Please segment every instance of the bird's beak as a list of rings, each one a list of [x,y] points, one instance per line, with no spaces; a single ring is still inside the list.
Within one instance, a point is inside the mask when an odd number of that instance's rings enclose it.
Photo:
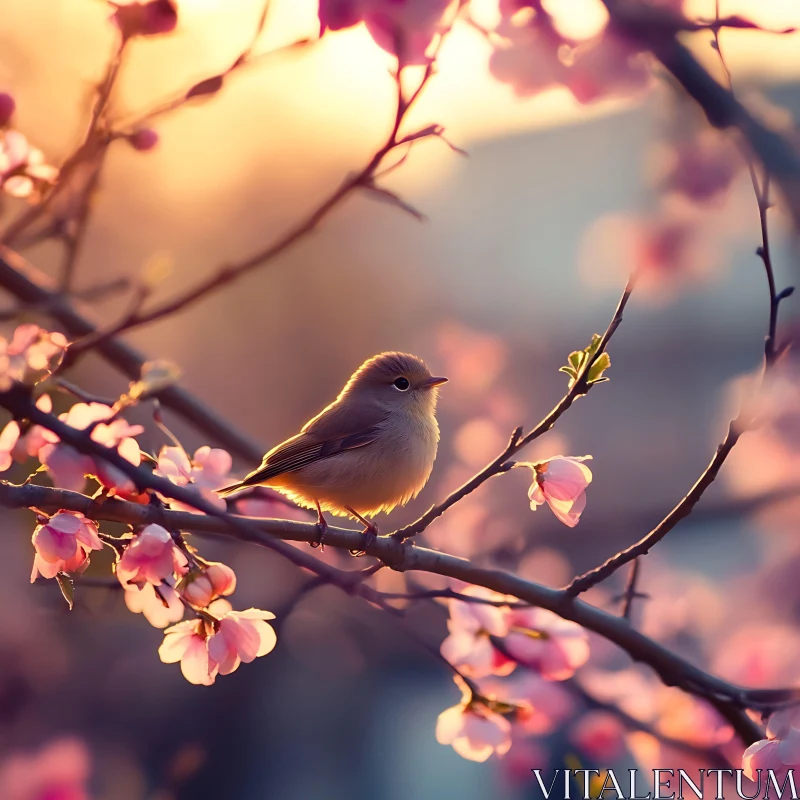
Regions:
[[[430,389],[445,383],[449,380],[445,377],[431,377],[423,384],[423,388]]]

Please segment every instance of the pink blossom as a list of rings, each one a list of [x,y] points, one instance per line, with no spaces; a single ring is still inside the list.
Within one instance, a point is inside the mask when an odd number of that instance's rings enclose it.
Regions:
[[[15,380],[21,382],[29,377],[30,372],[38,373],[49,368],[51,360],[58,354],[63,353],[67,345],[67,341],[63,335],[57,332],[49,332],[33,324],[24,324],[17,327],[10,342],[0,337],[0,389],[7,390]],[[0,169],[2,166],[2,155],[0,151]]]
[[[159,586],[165,579],[172,577],[176,572],[182,574],[188,563],[186,556],[176,547],[169,531],[157,524],[150,524],[137,533],[126,547],[116,567],[116,575],[124,587],[135,586],[141,587],[148,583]]]
[[[38,458],[39,452],[47,442],[48,430],[38,425],[34,425],[27,428],[26,432],[22,435],[20,425],[15,421],[11,421],[0,434],[0,472],[7,470],[11,466],[12,459],[22,463],[31,457]],[[47,414],[52,412],[52,399],[45,394],[39,397],[36,402],[36,407]]]
[[[608,711],[597,710],[589,712],[580,717],[572,729],[569,740],[594,762],[604,764],[611,763],[620,757],[624,751],[626,730],[619,717]]]
[[[516,670],[512,676],[500,679],[492,678],[480,681],[479,689],[482,696],[516,707],[515,723],[518,728],[526,733],[538,736],[548,734],[564,723],[574,713],[574,703],[572,695],[562,684],[548,680],[530,670]]]
[[[729,137],[713,130],[706,130],[700,134],[675,145],[664,168],[666,172],[662,182],[663,188],[683,195],[698,203],[706,203],[717,199],[728,190],[740,166],[741,162]]]
[[[398,56],[401,65],[425,63],[427,50],[436,35],[442,15],[450,4],[450,0],[320,0],[318,13],[321,35],[327,30],[338,30],[351,27],[363,21],[375,42],[384,50]]]
[[[494,31],[495,48],[490,60],[490,71],[500,81],[511,84],[516,94],[523,96],[535,95],[557,86],[566,86],[578,102],[585,104],[610,95],[631,95],[649,85],[649,74],[636,48],[627,40],[607,27],[591,39],[578,43],[559,32],[553,17],[538,4],[512,1],[500,3],[501,21]]]
[[[19,425],[16,421],[12,420],[4,428],[0,435],[0,472],[4,472],[8,470],[13,462],[13,454],[17,446],[20,436],[20,429]]]
[[[52,741],[35,753],[18,753],[8,756],[0,765],[0,796],[5,800],[89,800],[87,786],[90,770],[90,759],[88,750],[82,740],[66,737]]]
[[[592,481],[592,471],[582,463],[592,456],[574,457],[555,456],[549,460],[531,465],[534,473],[534,480],[528,493],[531,507],[534,511],[542,504],[547,503],[557,518],[569,527],[574,527],[578,522],[586,504],[585,489]]]
[[[77,491],[83,489],[86,475],[94,475],[105,488],[124,496],[132,496],[137,492],[134,483],[117,468],[101,459],[96,460],[59,441],[55,434],[47,432],[48,444],[41,448],[39,456],[56,486]],[[139,465],[141,458],[139,446],[133,437],[144,431],[141,425],[131,425],[120,417],[104,423],[116,414],[110,406],[99,403],[78,403],[71,407],[67,413],[58,417],[66,424],[81,431],[95,424],[91,434],[91,440],[110,448],[116,448],[120,455],[135,466]]]
[[[232,462],[230,454],[225,450],[203,446],[196,451],[191,462],[183,449],[178,447],[164,446],[159,455],[156,473],[167,478],[177,486],[193,486],[207,502],[211,503],[221,510],[226,508],[225,500],[217,495],[216,490],[227,484]],[[193,506],[165,497],[164,500],[173,508],[196,512]]]
[[[16,108],[15,100],[11,94],[4,92],[0,92],[0,127],[7,125],[13,115]]]
[[[575,623],[561,618],[551,611],[540,608],[511,609],[508,620],[509,632],[503,641],[503,648],[508,655],[519,663],[537,671],[547,680],[565,680],[571,677],[577,669],[587,661],[589,654],[588,638],[584,629]]]
[[[159,655],[163,663],[174,663],[180,661],[183,675],[190,683],[208,685],[214,682],[218,674],[227,675],[236,670],[242,662],[249,663],[257,657],[265,655],[273,649],[277,640],[274,629],[265,620],[275,618],[271,612],[252,608],[241,612],[232,611],[227,601],[218,600],[210,606],[209,611],[218,621],[213,624],[214,632],[209,635],[209,622],[185,621],[165,630],[165,638],[159,650]]]
[[[133,613],[142,613],[146,619],[153,627],[164,628],[181,620],[185,611],[185,607],[177,591],[165,581],[157,589],[150,583],[145,584],[139,589],[135,587],[125,588],[124,597],[127,608]]]
[[[626,96],[635,94],[647,88],[650,83],[650,74],[646,67],[641,55],[629,40],[606,29],[605,32],[591,41],[581,44],[575,48],[569,69],[566,84],[578,103],[587,104],[609,96]]]
[[[275,629],[265,621],[276,617],[270,612],[252,608],[242,611],[226,611],[219,615],[213,603],[210,610],[217,613],[220,619],[218,630],[208,640],[208,655],[218,666],[219,674],[226,675],[235,671],[242,662],[249,663],[257,657],[264,656],[273,650],[277,641]]]
[[[212,685],[218,673],[218,665],[209,658],[205,625],[202,620],[186,620],[166,629],[164,639],[158,651],[162,663],[173,663],[180,662],[182,674],[190,683],[200,685]]]
[[[46,163],[42,152],[29,144],[25,136],[17,130],[6,129],[0,132],[0,186],[10,195],[22,198],[31,196],[38,185],[54,183],[58,175],[58,169]]]
[[[772,713],[767,726],[767,739],[758,741],[747,748],[743,754],[742,766],[745,775],[752,780],[756,780],[756,770],[774,770],[776,779],[781,783],[789,770],[800,768],[800,709],[797,705]]]
[[[510,84],[517,95],[523,97],[539,94],[555,86],[564,84],[567,79],[567,68],[561,59],[560,50],[567,43],[555,29],[549,16],[542,14],[531,15],[530,21],[520,17],[526,13],[517,8],[510,8],[511,4],[505,4],[507,14],[495,33],[502,37],[492,53],[489,64],[490,73],[499,81]]]
[[[102,550],[102,545],[95,523],[77,512],[67,511],[60,511],[44,523],[37,526],[32,536],[32,542],[36,552],[31,577],[32,583],[40,573],[44,578],[53,578],[60,572],[76,572],[86,567],[90,550]]]
[[[212,562],[201,571],[189,572],[184,579],[180,587],[182,595],[186,601],[197,607],[206,608],[216,598],[230,595],[235,591],[236,583],[236,577],[234,571],[224,563]]]
[[[495,753],[500,758],[511,749],[511,724],[507,719],[478,703],[462,704],[447,709],[438,716],[436,727],[436,739],[440,744],[451,745],[456,752],[464,758],[472,761],[483,762]]]
[[[612,280],[616,282],[621,275],[637,273],[637,292],[656,303],[663,303],[671,298],[683,287],[708,282],[720,265],[719,248],[709,234],[708,226],[698,219],[697,206],[673,197],[671,201],[656,213],[644,214],[607,214],[594,221],[584,235],[580,247],[579,258],[581,270],[589,281],[599,284]]]
[[[109,3],[116,8],[111,18],[119,29],[123,40],[136,36],[149,36],[170,33],[177,25],[177,10],[172,0],[148,0],[145,2]]]
[[[151,150],[158,144],[159,138],[157,132],[152,129],[147,128],[143,128],[136,131],[128,137],[128,141],[134,149],[142,152]]]
[[[447,624],[450,634],[442,643],[440,651],[444,658],[466,675],[477,678],[492,675],[506,675],[514,669],[516,664],[503,655],[493,644],[490,637],[504,637],[509,631],[509,609],[505,606],[499,607],[487,604],[450,599],[448,603],[450,617]],[[468,586],[461,594],[494,601],[502,601],[508,598],[482,587]]]

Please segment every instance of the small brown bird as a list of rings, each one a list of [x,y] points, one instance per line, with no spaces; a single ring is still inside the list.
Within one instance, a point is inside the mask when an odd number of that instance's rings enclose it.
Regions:
[[[255,485],[268,486],[284,494],[301,506],[317,509],[321,543],[327,527],[322,511],[355,518],[365,525],[365,548],[374,540],[378,528],[366,518],[406,503],[417,495],[428,480],[437,453],[439,430],[435,415],[439,386],[448,379],[432,376],[424,362],[416,356],[388,351],[368,359],[354,373],[336,399],[303,427],[300,433],[272,449],[265,455],[260,467],[238,483],[219,491],[224,496]]]

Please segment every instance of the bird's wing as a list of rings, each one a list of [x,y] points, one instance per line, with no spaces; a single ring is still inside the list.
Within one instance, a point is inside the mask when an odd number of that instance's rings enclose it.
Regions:
[[[345,451],[363,447],[372,443],[379,434],[382,422],[387,418],[385,412],[376,410],[354,414],[352,408],[345,414],[337,404],[333,404],[305,425],[301,433],[278,445],[265,455],[260,467],[245,478],[236,488],[261,484],[270,479],[287,472],[294,471],[313,463]]]

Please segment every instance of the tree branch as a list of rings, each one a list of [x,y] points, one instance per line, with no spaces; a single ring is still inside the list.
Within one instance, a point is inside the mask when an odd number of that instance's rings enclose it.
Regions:
[[[366,552],[398,571],[423,571],[481,586],[552,611],[565,619],[571,620],[613,642],[633,658],[652,667],[667,685],[674,685],[723,707],[770,710],[784,703],[800,700],[800,689],[752,689],[736,685],[709,674],[630,627],[626,620],[571,597],[564,591],[543,586],[502,571],[478,567],[464,559],[399,541],[389,536],[378,538]],[[19,508],[32,506],[44,511],[73,510],[99,521],[113,521],[136,525],[153,523],[202,535],[220,535],[270,548],[283,554],[282,545],[291,552],[292,560],[317,574],[324,575],[332,584],[385,608],[386,596],[363,584],[363,576],[336,570],[280,540],[310,542],[318,540],[317,525],[284,520],[235,517],[219,513],[214,517],[147,506],[114,498],[98,501],[75,492],[30,484],[19,486],[0,482],[0,505]],[[347,550],[363,547],[363,533],[329,526],[325,545]]]

